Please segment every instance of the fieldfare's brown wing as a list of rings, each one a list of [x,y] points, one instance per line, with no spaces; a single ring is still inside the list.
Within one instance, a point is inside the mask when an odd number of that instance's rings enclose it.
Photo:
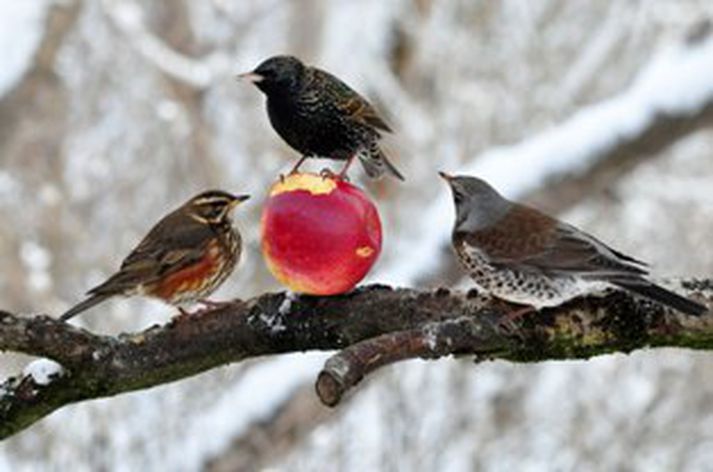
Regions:
[[[534,209],[521,205],[515,204],[506,215],[491,227],[465,236],[468,242],[480,248],[493,264],[506,266],[525,271],[536,271],[548,273],[571,273],[586,277],[598,278],[639,276],[646,275],[645,264],[637,260],[608,247],[604,243],[572,226],[560,222]]]

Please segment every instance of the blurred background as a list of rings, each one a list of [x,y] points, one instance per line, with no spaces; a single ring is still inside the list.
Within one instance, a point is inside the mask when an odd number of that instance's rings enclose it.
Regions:
[[[266,190],[279,173],[288,171],[297,156],[270,129],[261,93],[233,78],[272,54],[291,53],[333,72],[369,98],[398,132],[387,145],[408,182],[367,182],[356,164],[350,175],[377,200],[386,228],[385,251],[369,279],[418,287],[468,286],[445,243],[454,216],[437,170],[477,172],[510,196],[536,205],[645,260],[662,276],[713,276],[713,46],[710,32],[713,4],[706,0],[571,2],[563,0],[443,1],[416,0],[312,1],[264,0],[0,0],[0,261],[0,308],[14,312],[59,314],[110,273],[157,219],[201,189],[215,187],[256,196],[235,217],[247,245],[240,267],[215,298],[244,297],[280,288],[267,272],[259,251],[259,212]],[[172,470],[176,471],[309,470],[465,471],[480,470],[711,470],[713,459],[713,363],[710,354],[661,349],[580,361],[519,365],[497,361],[475,366],[469,359],[402,363],[373,377],[335,411],[319,405],[311,387],[325,353],[298,354],[222,367],[201,376],[146,391],[68,406],[0,445],[0,470]],[[167,306],[144,300],[115,300],[76,319],[76,324],[107,334],[139,330],[173,316]],[[18,374],[30,358],[0,353],[0,377]],[[304,169],[319,170],[325,163],[311,162]]]

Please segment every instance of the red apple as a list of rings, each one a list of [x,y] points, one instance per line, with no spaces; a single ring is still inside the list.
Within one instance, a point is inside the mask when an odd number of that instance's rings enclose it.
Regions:
[[[363,279],[375,262],[381,250],[382,235],[380,218],[374,205],[360,189],[343,180],[309,173],[291,174],[272,186],[262,214],[262,249],[269,270],[284,285],[296,292],[317,295],[332,295],[347,292]]]

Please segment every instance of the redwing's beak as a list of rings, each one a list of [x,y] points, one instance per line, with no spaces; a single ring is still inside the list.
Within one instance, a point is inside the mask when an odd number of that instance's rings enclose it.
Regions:
[[[249,199],[250,197],[249,195],[245,194],[243,195],[239,195],[234,197],[234,198],[230,204],[231,208],[235,207],[239,204]]]
[[[264,80],[264,76],[257,73],[253,71],[245,73],[243,73],[236,76],[237,80],[249,82],[255,84],[260,82]]]

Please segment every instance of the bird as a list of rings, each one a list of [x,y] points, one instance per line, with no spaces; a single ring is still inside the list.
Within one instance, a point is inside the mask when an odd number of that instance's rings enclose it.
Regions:
[[[551,217],[535,209],[506,199],[484,180],[470,176],[453,176],[440,171],[441,176],[450,186],[456,210],[456,217],[452,233],[452,243],[458,259],[479,288],[495,297],[512,303],[527,305],[537,310],[559,305],[577,297],[597,292],[612,287],[629,291],[689,315],[698,316],[707,311],[706,307],[657,285],[648,280],[649,273],[647,264],[608,246],[596,238],[573,226]]]
[[[242,242],[240,234],[232,225],[231,211],[240,203],[248,199],[248,195],[234,195],[221,190],[209,190],[198,194],[160,220],[122,262],[119,270],[102,283],[87,292],[87,298],[61,315],[59,319],[66,321],[111,297],[139,295],[153,297],[178,307],[182,315],[187,313],[182,307],[199,301],[209,306],[217,303],[204,300],[221,285],[233,271],[240,258]]]
[[[266,95],[267,112],[271,125],[280,137],[291,147],[301,153],[301,157],[290,173],[296,173],[301,165],[308,157],[319,157],[347,161],[339,175],[343,179],[354,158],[358,156],[368,176],[374,180],[387,173],[403,181],[404,177],[389,160],[378,144],[384,133],[393,133],[391,129],[370,103],[340,79],[322,69],[306,65],[296,57],[287,55],[277,55],[264,60],[253,71],[238,75],[239,79],[250,82]]]

